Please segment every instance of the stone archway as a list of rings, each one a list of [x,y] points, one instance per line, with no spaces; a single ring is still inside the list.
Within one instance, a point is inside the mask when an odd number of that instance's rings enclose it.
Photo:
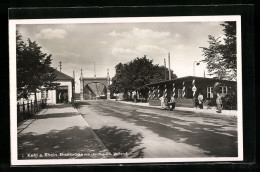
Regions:
[[[86,84],[83,89],[83,100],[87,100],[100,99],[107,99],[107,86],[102,83],[96,82],[90,82]]]
[[[108,87],[110,82],[109,77],[82,77],[81,75],[80,82],[80,99],[83,100],[87,100],[95,98],[95,100],[98,96],[100,99],[102,95],[102,98],[109,99],[110,97],[110,93]],[[97,87],[96,91],[94,88],[92,88],[96,86]],[[98,85],[100,86],[97,86]]]

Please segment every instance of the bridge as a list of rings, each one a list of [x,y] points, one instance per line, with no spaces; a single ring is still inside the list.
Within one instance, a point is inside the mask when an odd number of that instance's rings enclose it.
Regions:
[[[83,74],[81,69],[80,84],[80,99],[82,100],[101,99],[109,99],[110,97],[110,92],[108,89],[109,84],[110,86],[110,81],[109,72],[108,70],[107,77],[83,77]]]

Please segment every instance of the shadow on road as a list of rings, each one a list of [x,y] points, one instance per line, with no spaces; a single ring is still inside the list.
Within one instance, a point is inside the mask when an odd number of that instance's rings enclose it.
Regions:
[[[58,131],[60,130],[53,130],[48,133],[39,135],[35,133],[29,132],[31,133],[21,134],[18,138],[18,159],[64,159],[85,158],[83,159],[92,158],[101,158],[103,157],[97,154],[105,154],[99,146],[94,139],[89,139],[89,137],[86,137],[86,133],[90,133],[89,132],[87,127],[82,128],[76,127],[71,127],[64,130]],[[59,153],[69,153],[68,156],[62,155]],[[80,153],[83,155],[81,157]],[[42,157],[39,156],[42,155]]]
[[[114,157],[119,158],[143,158],[144,154],[143,150],[146,148],[142,147],[141,146],[141,142],[143,138],[142,134],[139,133],[135,134],[131,134],[131,131],[126,129],[120,129],[116,127],[102,127],[101,129],[95,130],[96,133],[103,142],[105,145],[114,156]],[[126,153],[128,154],[126,156],[125,152]]]

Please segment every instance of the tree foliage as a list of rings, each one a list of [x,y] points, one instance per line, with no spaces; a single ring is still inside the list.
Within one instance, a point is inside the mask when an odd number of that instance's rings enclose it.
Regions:
[[[54,69],[50,67],[52,59],[51,58],[52,55],[46,55],[48,54],[42,52],[41,49],[42,47],[38,45],[35,41],[31,41],[28,37],[27,44],[22,40],[22,37],[18,31],[16,33],[16,48],[17,70],[17,92],[18,98],[25,97],[26,97],[28,92],[34,92],[36,97],[36,95],[37,89],[41,89],[43,86],[48,88],[52,88],[58,85],[52,82],[55,81],[56,75],[52,72],[54,72]]]
[[[224,22],[226,23],[220,25],[224,27],[224,30],[223,28],[224,34],[223,42],[222,44],[221,37],[216,38],[210,35],[208,36],[209,40],[208,39],[209,46],[207,47],[201,47],[203,52],[203,56],[206,58],[202,61],[206,62],[209,73],[211,75],[217,76],[218,78],[223,79],[236,80],[237,72],[237,52],[236,45],[237,41],[236,34],[236,22]]]
[[[111,92],[116,93],[122,92],[125,93],[130,92],[137,91],[143,95],[145,97],[147,97],[148,89],[145,85],[152,82],[158,82],[164,80],[165,80],[165,70],[167,70],[166,75],[167,73],[166,78],[169,78],[168,69],[163,66],[155,65],[154,65],[152,60],[147,59],[145,55],[144,57],[140,58],[137,57],[137,58],[125,64],[120,63],[116,65],[115,70],[116,68],[116,73],[114,77],[112,79],[112,83],[109,88]],[[172,79],[177,78],[177,77],[173,72],[171,69],[171,73]]]

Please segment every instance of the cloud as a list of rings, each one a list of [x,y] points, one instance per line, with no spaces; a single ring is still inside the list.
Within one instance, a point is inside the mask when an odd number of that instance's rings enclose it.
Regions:
[[[159,57],[167,55],[168,51],[166,49],[158,47],[159,46],[151,45],[139,45],[133,49],[123,48],[119,48],[117,47],[112,49],[112,54],[117,57],[124,57],[128,58],[129,57],[134,58],[139,56],[148,55],[150,57]]]
[[[135,58],[136,56],[140,56],[141,54],[137,51],[132,49],[118,48],[113,48],[112,50],[112,54],[117,57],[130,57]]]
[[[73,53],[66,51],[62,51],[64,52],[55,53],[55,55],[58,55],[62,57],[78,57],[81,55],[74,53]]]
[[[149,29],[142,29],[135,27],[133,29],[128,32],[119,32],[113,31],[108,34],[109,35],[113,37],[121,37],[130,38],[135,37],[144,39],[145,38],[165,38],[170,36],[170,32],[162,32],[156,31]]]
[[[137,50],[142,53],[149,54],[163,54],[168,52],[166,49],[158,47],[159,46],[151,45],[139,45],[141,46],[137,46],[136,49]]]
[[[42,29],[39,33],[35,34],[35,37],[39,39],[61,39],[66,38],[64,37],[68,34],[67,33],[65,30],[61,29],[55,29],[50,28],[46,29]]]
[[[100,41],[101,44],[107,44],[107,41]]]
[[[177,32],[174,36],[176,37],[174,38],[178,38],[176,39],[180,38],[180,34],[178,33]]]

